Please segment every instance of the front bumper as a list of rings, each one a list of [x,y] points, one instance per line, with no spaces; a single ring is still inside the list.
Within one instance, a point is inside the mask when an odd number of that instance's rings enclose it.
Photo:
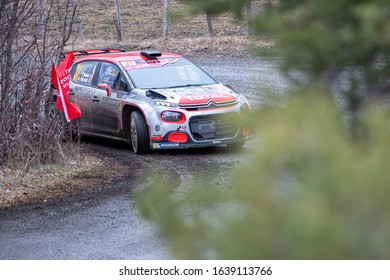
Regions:
[[[245,135],[247,136],[242,135],[242,131],[240,131],[240,134],[233,138],[227,139],[212,139],[208,140],[196,141],[192,139],[188,132],[180,132],[186,135],[188,140],[184,143],[175,142],[171,142],[168,140],[171,133],[178,133],[175,131],[169,131],[162,140],[151,140],[151,150],[176,149],[201,148],[204,147],[220,146],[232,144],[237,143],[242,143],[254,138],[254,134]]]
[[[249,115],[246,110],[242,110],[241,104],[218,109],[206,110],[194,110],[174,109],[168,111],[174,111],[179,113],[183,116],[181,120],[177,122],[169,122],[165,121],[160,117],[166,108],[157,107],[150,113],[148,122],[150,130],[150,147],[152,150],[165,149],[180,149],[227,145],[237,143],[243,143],[253,137],[252,130],[248,123]]]

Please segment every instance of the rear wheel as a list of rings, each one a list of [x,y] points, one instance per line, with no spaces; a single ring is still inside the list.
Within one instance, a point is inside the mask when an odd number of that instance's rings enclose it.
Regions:
[[[130,134],[131,142],[134,153],[139,154],[147,152],[149,149],[149,137],[148,128],[146,124],[145,120],[141,112],[137,111],[133,111],[131,114],[130,123]]]
[[[54,102],[49,106],[48,117],[51,121],[50,128],[51,130],[57,139],[78,141],[80,137],[78,133],[78,125],[79,121],[78,119],[74,120],[69,123],[67,123],[64,113],[60,111],[57,107],[55,102]]]
[[[48,113],[48,117],[50,121],[49,128],[52,133],[57,140],[68,140],[69,138],[69,134],[67,134],[66,123],[66,122],[65,118],[63,114],[56,106],[55,102],[54,102],[50,104]]]

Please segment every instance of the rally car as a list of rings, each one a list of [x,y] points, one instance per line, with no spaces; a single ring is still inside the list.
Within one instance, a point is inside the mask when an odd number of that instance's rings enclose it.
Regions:
[[[70,100],[81,108],[82,115],[77,121],[77,134],[97,136],[126,141],[131,143],[134,153],[144,153],[150,150],[201,147],[223,145],[234,147],[242,147],[251,134],[250,129],[242,124],[242,120],[248,116],[249,105],[245,97],[236,93],[228,86],[218,82],[204,71],[180,55],[155,51],[127,52],[116,49],[97,50],[73,51],[75,58],[70,71]]]

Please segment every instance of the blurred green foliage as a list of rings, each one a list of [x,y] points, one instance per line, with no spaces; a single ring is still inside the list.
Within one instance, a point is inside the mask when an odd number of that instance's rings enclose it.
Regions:
[[[270,36],[276,40],[277,47],[271,52],[281,58],[281,69],[301,86],[289,95],[289,100],[276,107],[263,107],[251,117],[256,123],[259,145],[252,153],[244,167],[239,170],[228,185],[218,184],[210,180],[203,180],[183,190],[157,179],[155,185],[136,194],[137,203],[144,217],[155,222],[168,241],[176,258],[191,259],[390,259],[390,205],[387,200],[390,194],[390,173],[387,169],[390,164],[390,151],[389,112],[386,106],[378,104],[378,98],[388,93],[390,52],[390,0],[342,0],[334,1],[312,0],[279,0],[255,17],[255,33],[259,36]],[[201,0],[197,1],[186,0],[194,4],[200,12],[210,5],[214,7],[213,14],[230,10],[241,14],[248,1]],[[340,111],[331,93],[336,81],[341,79],[342,85],[335,90],[345,97],[347,111],[359,114],[346,114]]]
[[[367,95],[382,93],[388,93],[388,89],[384,88],[390,74],[389,64],[390,60],[390,2],[381,0],[341,0],[337,1],[303,0],[298,1],[281,0],[279,5],[271,6],[267,12],[257,18],[256,34],[267,34],[277,39],[279,46],[276,53],[282,56],[282,69],[289,74],[295,71],[300,71],[306,74],[312,81],[326,76],[330,78],[330,83],[343,73],[348,73],[349,85],[345,91],[355,98],[349,102],[356,102],[363,89]],[[356,109],[362,104],[350,103],[350,109]]]
[[[225,12],[233,12],[238,18],[242,18],[245,5],[251,2],[251,0],[213,0],[209,1],[203,0],[179,0],[186,4],[189,9],[193,13],[202,13],[206,12],[213,15],[219,14]]]
[[[276,47],[271,50],[258,48],[259,54],[268,54],[275,55],[281,58],[280,67],[287,76],[300,85],[315,83],[320,79],[332,86],[343,76],[343,84],[337,90],[346,97],[347,109],[353,112],[359,111],[367,99],[390,93],[390,77],[390,0],[339,0],[335,1],[313,0],[271,0],[272,5],[265,5],[265,10],[253,15],[254,26],[251,30],[255,36],[271,38],[276,41]],[[216,14],[231,11],[241,18],[245,18],[245,7],[251,2],[269,2],[271,1],[226,0],[181,0],[192,5],[194,12],[203,12],[209,10]],[[303,72],[304,78],[298,74]]]
[[[247,163],[233,178],[231,184],[224,186],[203,180],[189,188],[178,188],[160,180],[155,180],[155,186],[136,193],[136,200],[143,216],[157,224],[171,248],[175,258],[187,259],[390,259],[390,219],[389,189],[390,175],[388,168],[390,164],[390,141],[388,110],[378,106],[372,106],[363,113],[361,121],[365,136],[357,140],[352,136],[342,117],[326,94],[316,96],[313,102],[313,93],[309,91],[291,98],[283,107],[263,108],[256,117],[261,135],[261,145],[254,150]]]

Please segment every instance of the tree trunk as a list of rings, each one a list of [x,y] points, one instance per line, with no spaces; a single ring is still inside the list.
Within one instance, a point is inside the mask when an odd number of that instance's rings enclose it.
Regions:
[[[11,86],[12,76],[13,56],[13,52],[14,40],[16,36],[18,31],[18,27],[17,23],[18,18],[17,16],[19,8],[19,1],[14,1],[12,7],[10,6],[6,11],[2,9],[0,18],[1,28],[1,37],[2,37],[0,42],[1,46],[0,55],[1,60],[0,61],[1,68],[0,77],[1,78],[0,85],[1,92],[0,101],[0,114],[2,115],[7,112],[7,105],[9,105],[9,94]],[[2,1],[2,7],[6,8],[7,1]]]
[[[214,33],[212,23],[212,17],[209,12],[206,12],[206,15],[208,27],[209,36],[213,37],[214,35]]]
[[[115,0],[116,16],[116,23],[115,23],[117,31],[117,39],[119,42],[122,41],[122,37],[121,24],[120,9],[119,0]]]
[[[45,5],[45,0],[40,0],[39,13],[39,19],[38,34],[39,38],[42,38],[44,34],[45,26],[45,13],[44,9]]]
[[[169,4],[169,0],[164,0],[164,17],[163,24],[164,24],[163,31],[163,38],[166,39],[168,35],[168,20]]]
[[[246,5],[246,17],[247,27],[247,31],[249,35],[253,35],[253,25],[252,8],[252,1],[248,1]]]
[[[72,28],[74,21],[76,13],[76,7],[74,6],[71,11],[72,13],[70,19],[68,14],[69,8],[71,5],[72,0],[66,0],[65,7],[66,7],[64,15],[62,22],[63,23],[62,30],[62,40],[61,42],[58,46],[58,53],[57,57],[59,58],[63,51],[66,44],[69,40],[71,36],[72,32]]]
[[[73,0],[71,0],[71,4],[72,8],[75,12],[75,18],[74,18],[76,22],[77,26],[77,30],[79,35],[82,40],[84,40],[85,37],[84,36],[83,27],[82,29],[81,21],[78,16],[77,7],[77,6]],[[40,0],[42,1],[44,0]]]

